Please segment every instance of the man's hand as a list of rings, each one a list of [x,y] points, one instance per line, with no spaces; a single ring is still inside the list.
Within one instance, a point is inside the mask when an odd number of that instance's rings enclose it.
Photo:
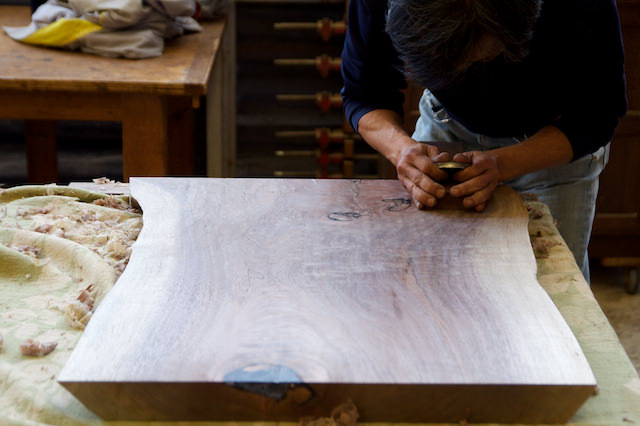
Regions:
[[[523,142],[483,152],[469,152],[456,155],[453,160],[473,164],[453,177],[462,182],[451,188],[451,195],[455,197],[463,197],[463,206],[482,212],[499,182],[505,182],[528,173],[569,162],[573,155],[572,145],[559,128],[550,125],[543,128]],[[362,116],[358,124],[358,133],[376,150],[396,166],[398,177],[416,202],[419,208],[435,206],[440,195],[444,193],[444,187],[433,180],[445,179],[444,172],[438,169],[433,163],[437,161],[449,161],[450,154],[440,153],[437,148],[426,144],[418,144],[404,131],[402,118],[397,112],[382,109],[371,111]]]
[[[449,190],[452,197],[463,197],[463,203],[464,207],[478,211],[483,211],[500,181],[500,174],[497,157],[491,153],[479,151],[472,151],[454,155],[453,161],[457,161],[471,164],[470,166],[455,174],[454,178],[462,183],[454,186]]]
[[[427,144],[421,143],[419,144],[413,144],[403,149],[400,154],[396,167],[399,180],[405,187],[415,202],[417,207],[421,209],[428,207],[433,207],[437,204],[437,200],[445,196],[445,188],[440,184],[435,181],[439,180],[443,180],[447,178],[447,174],[438,168],[434,163],[438,161],[449,161],[451,155],[447,153],[440,153],[437,147]]]

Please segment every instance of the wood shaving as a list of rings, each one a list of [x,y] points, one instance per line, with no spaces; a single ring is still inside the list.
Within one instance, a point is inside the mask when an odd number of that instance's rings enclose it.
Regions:
[[[356,425],[359,417],[359,413],[354,403],[350,399],[348,401],[336,407],[332,410],[331,417],[334,421],[336,425],[341,426],[352,426]]]
[[[540,209],[533,207],[528,207],[529,214],[530,218],[535,219],[540,219],[544,217],[545,215],[544,211]]]
[[[127,257],[128,258],[124,258],[117,263],[113,265],[117,272],[118,271],[120,275],[121,274],[123,273],[128,263],[129,258]]]
[[[131,249],[124,241],[124,239],[120,238],[114,238],[111,236],[115,233],[111,233],[108,241],[105,248],[109,255],[116,259],[120,259],[119,260],[130,257]]]
[[[348,401],[335,407],[332,411],[330,417],[326,418],[303,417],[299,421],[299,426],[355,426],[359,417],[359,413],[354,403],[350,399]]]
[[[84,329],[88,323],[92,315],[92,311],[89,306],[77,300],[75,300],[64,308],[65,317],[70,326],[77,329]]]
[[[37,247],[31,246],[21,245],[19,246],[15,246],[14,248],[21,253],[26,254],[33,258],[37,259],[40,253],[40,249]]]
[[[48,205],[40,208],[41,207],[33,207],[28,210],[28,214],[32,215],[39,214],[47,214],[54,210],[54,206],[51,204]]]
[[[0,351],[2,351],[4,343],[4,340],[2,334],[0,334]]]
[[[20,346],[20,350],[23,356],[44,356],[52,352],[57,346],[57,342],[41,342],[30,339],[26,339]]]
[[[77,300],[86,305],[91,309],[93,309],[94,305],[94,298],[91,292],[95,289],[94,288],[93,284],[90,284],[86,289],[81,292],[77,299]]]
[[[46,234],[50,233],[53,228],[54,227],[50,224],[41,224],[34,229],[34,232],[44,233]]]
[[[107,197],[95,200],[93,204],[105,207],[115,208],[121,210],[128,210],[129,206],[126,202],[121,199],[117,197],[111,196],[107,196]]]
[[[95,289],[92,283],[88,287],[81,292],[77,299],[65,307],[64,311],[67,322],[73,327],[79,329],[84,329],[93,314],[93,310],[95,303],[94,295]]]
[[[54,206],[50,204],[44,207],[33,207],[28,210],[26,210],[22,207],[18,207],[16,210],[16,216],[21,217],[32,215],[41,214],[47,214],[54,210]]]
[[[95,178],[91,181],[96,184],[115,184],[116,182],[106,177],[102,177],[100,178]]]
[[[536,236],[530,236],[531,242],[534,252],[535,257],[541,259],[549,257],[550,253],[550,249],[555,246],[560,245],[557,241],[551,240],[545,238],[541,238]]]

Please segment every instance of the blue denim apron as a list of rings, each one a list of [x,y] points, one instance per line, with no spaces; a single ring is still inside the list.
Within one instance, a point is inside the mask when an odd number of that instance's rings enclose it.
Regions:
[[[530,173],[504,183],[519,192],[536,194],[549,208],[558,225],[559,231],[572,253],[587,282],[590,280],[587,248],[589,243],[595,211],[595,206],[599,183],[599,175],[606,165],[609,157],[609,143],[595,152],[569,163]],[[527,139],[527,135],[520,135],[510,138],[495,138],[470,132],[463,126],[450,117],[433,94],[426,89],[420,101],[420,117],[417,122],[412,138],[417,141],[462,141],[465,151],[480,150],[488,150],[515,144]]]

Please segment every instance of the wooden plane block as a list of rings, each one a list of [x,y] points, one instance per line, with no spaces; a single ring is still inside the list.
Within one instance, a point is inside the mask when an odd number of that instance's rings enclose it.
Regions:
[[[105,419],[156,420],[294,420],[307,415],[323,415],[350,397],[359,409],[362,421],[480,422],[554,423],[567,421],[594,390],[595,379],[577,341],[536,278],[536,266],[527,231],[527,212],[518,194],[505,187],[499,188],[485,212],[417,210],[398,181],[253,179],[132,178],[130,189],[144,211],[144,225],[125,273],[98,308],[58,380],[90,409]]]

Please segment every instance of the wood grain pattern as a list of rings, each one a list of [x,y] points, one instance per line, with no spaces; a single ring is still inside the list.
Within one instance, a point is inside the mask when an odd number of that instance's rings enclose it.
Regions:
[[[595,380],[574,336],[536,279],[536,268],[527,233],[527,213],[517,193],[501,187],[486,211],[481,214],[461,211],[418,211],[397,181],[353,181],[133,178],[130,189],[144,211],[144,226],[124,274],[95,314],[58,380],[104,419],[257,419],[294,420],[303,415],[323,415],[350,396],[359,408],[363,421],[446,421],[542,423],[566,421],[594,390]]]

